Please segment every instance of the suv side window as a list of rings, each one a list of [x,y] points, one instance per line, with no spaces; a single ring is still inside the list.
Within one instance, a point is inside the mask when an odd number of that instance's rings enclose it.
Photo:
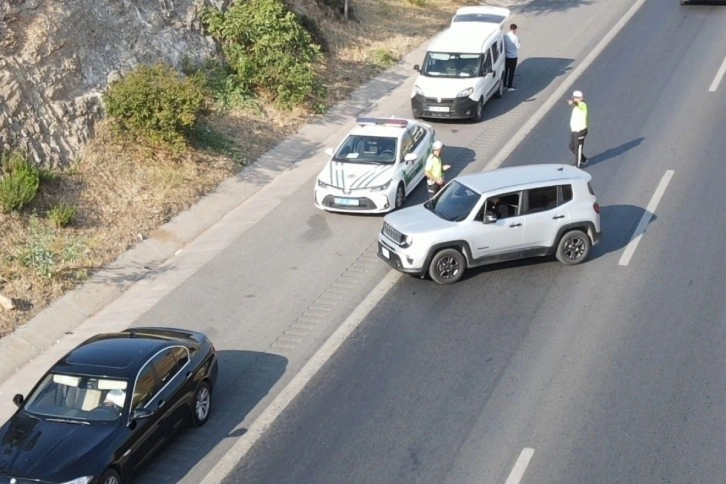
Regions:
[[[528,199],[527,208],[525,212],[527,214],[541,212],[555,208],[558,204],[558,186],[551,186],[549,187],[545,187],[528,190]]]
[[[496,216],[499,219],[503,219],[518,215],[519,214],[520,200],[520,192],[515,192],[489,197],[484,204],[484,209],[482,214],[475,219],[477,220],[481,220],[484,213]]]
[[[561,202],[558,204],[561,205],[570,201],[573,199],[573,195],[572,186],[570,185],[562,185],[560,186],[561,192]]]

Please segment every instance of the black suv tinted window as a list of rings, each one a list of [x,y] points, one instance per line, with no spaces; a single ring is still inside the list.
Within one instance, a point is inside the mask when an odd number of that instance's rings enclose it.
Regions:
[[[173,378],[180,370],[188,360],[188,355],[186,349],[182,347],[173,347],[166,350],[154,357],[153,363],[156,368],[158,376],[162,383],[165,384]]]
[[[161,384],[156,377],[153,366],[149,361],[141,371],[137,379],[134,389],[132,404],[132,409],[136,410],[136,409],[144,407],[149,401],[161,388]]]
[[[557,206],[558,196],[557,186],[552,186],[548,187],[545,187],[528,190],[528,201],[526,213],[535,213],[552,209]]]

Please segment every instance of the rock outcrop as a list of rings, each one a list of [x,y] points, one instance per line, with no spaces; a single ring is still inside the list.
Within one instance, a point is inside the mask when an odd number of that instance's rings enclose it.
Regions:
[[[73,158],[93,134],[95,124],[102,115],[101,95],[110,82],[141,64],[167,63],[179,68],[184,62],[198,63],[217,52],[214,42],[203,34],[201,23],[202,8],[209,6],[225,9],[230,0],[2,0],[0,4],[0,150],[5,151],[14,148],[26,149],[37,163],[46,166],[63,165]]]

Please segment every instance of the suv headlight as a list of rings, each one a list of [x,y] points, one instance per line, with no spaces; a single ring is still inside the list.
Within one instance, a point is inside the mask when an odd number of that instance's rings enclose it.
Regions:
[[[320,179],[317,179],[317,185],[322,188],[327,188],[332,186],[324,182]]]
[[[423,89],[418,86],[419,85],[414,85],[414,92],[418,95],[424,95],[424,93]]]
[[[370,191],[382,191],[388,189],[391,183],[391,180],[389,180],[389,181],[382,185],[370,188]]]
[[[468,88],[459,92],[456,97],[459,98],[467,97],[471,95],[474,91],[474,89],[475,88],[472,87]]]
[[[407,248],[411,246],[413,241],[412,237],[410,235],[406,235],[403,240],[401,244],[402,249],[403,248]]]

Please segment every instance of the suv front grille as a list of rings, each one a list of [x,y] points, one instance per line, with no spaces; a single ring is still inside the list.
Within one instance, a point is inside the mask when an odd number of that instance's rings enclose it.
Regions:
[[[384,222],[382,230],[382,233],[387,237],[400,246],[405,238],[404,234],[395,229],[388,223]]]

